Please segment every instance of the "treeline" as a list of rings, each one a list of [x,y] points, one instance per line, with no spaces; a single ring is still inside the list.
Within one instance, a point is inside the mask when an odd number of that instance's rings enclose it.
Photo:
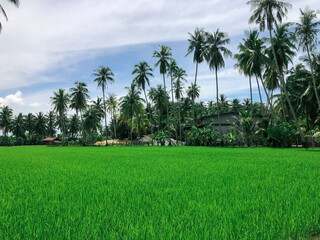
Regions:
[[[212,33],[200,28],[195,29],[194,33],[189,33],[189,47],[186,54],[192,55],[195,66],[195,77],[190,86],[185,87],[187,74],[173,58],[172,49],[168,46],[160,45],[158,50],[152,53],[156,61],[155,67],[162,77],[164,83],[155,87],[149,87],[154,75],[153,68],[146,62],[141,62],[135,65],[132,72],[133,80],[124,97],[119,98],[115,95],[107,92],[107,86],[115,81],[111,68],[102,66],[95,70],[93,74],[95,82],[102,92],[102,98],[91,101],[86,83],[78,82],[68,91],[60,89],[54,93],[51,99],[53,110],[46,114],[42,113],[12,116],[12,111],[8,106],[1,107],[0,124],[4,137],[1,142],[8,141],[12,144],[38,144],[43,137],[56,136],[58,130],[65,145],[72,141],[81,144],[89,144],[97,140],[116,139],[128,139],[132,141],[150,133],[159,144],[169,142],[208,146],[221,145],[262,145],[285,146],[304,143],[307,135],[313,135],[319,131],[320,115],[319,116],[320,54],[316,52],[319,42],[318,37],[320,24],[315,10],[301,10],[300,21],[296,23],[281,23],[292,5],[283,1],[252,0],[248,2],[254,12],[248,22],[258,24],[260,30],[248,30],[234,55],[228,48],[230,41],[228,34],[218,29]],[[236,60],[235,68],[247,77],[250,89],[249,98],[242,101],[236,99],[230,100],[223,94],[219,94],[219,70],[225,67],[225,58],[232,58]],[[198,65],[205,62],[213,73],[216,88],[215,101],[205,102],[196,102],[200,95],[200,88],[197,84]],[[238,113],[237,119],[229,133],[223,135],[220,130],[220,114],[230,112]],[[201,126],[200,117],[217,115],[219,128],[215,131],[211,125]],[[257,81],[260,102],[253,102],[252,81]],[[300,49],[304,54],[297,63],[293,61]],[[260,37],[261,32],[268,32],[269,38]],[[68,115],[70,109],[75,110],[76,114]],[[13,137],[7,138],[9,131]],[[264,104],[263,95],[267,100]]]

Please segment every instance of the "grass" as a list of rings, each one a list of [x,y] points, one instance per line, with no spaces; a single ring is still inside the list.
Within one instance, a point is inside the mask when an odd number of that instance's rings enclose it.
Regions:
[[[0,239],[149,239],[306,239],[315,233],[320,233],[320,151],[299,149],[237,148],[157,147],[100,147],[96,148],[13,147],[0,149]]]

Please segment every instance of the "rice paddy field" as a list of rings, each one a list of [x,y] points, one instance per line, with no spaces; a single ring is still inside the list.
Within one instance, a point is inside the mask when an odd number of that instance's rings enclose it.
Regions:
[[[320,151],[315,149],[223,148],[173,147],[41,147],[22,147],[0,148],[0,239],[232,239],[308,239],[320,233]]]

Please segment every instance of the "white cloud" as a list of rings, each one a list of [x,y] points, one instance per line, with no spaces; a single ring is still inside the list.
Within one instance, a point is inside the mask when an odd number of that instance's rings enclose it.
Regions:
[[[22,97],[22,93],[21,91],[17,91],[15,94],[11,94],[6,96],[7,97],[1,98],[0,96],[0,106],[21,106],[25,105],[25,102],[23,98]]]

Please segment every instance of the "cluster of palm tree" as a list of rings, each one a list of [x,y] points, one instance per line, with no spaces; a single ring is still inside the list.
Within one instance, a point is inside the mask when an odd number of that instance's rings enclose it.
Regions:
[[[238,52],[233,56],[236,61],[235,67],[249,79],[250,97],[242,101],[235,99],[229,101],[225,95],[219,93],[219,70],[225,67],[225,58],[230,58],[234,55],[228,48],[230,41],[228,34],[218,29],[211,33],[202,28],[196,28],[194,33],[189,33],[187,56],[192,54],[195,65],[195,74],[190,86],[185,88],[187,74],[185,70],[181,68],[173,57],[172,49],[168,46],[160,45],[158,50],[153,52],[153,57],[156,61],[154,68],[144,61],[135,65],[132,72],[133,81],[127,88],[127,94],[119,99],[114,94],[106,93],[108,86],[114,82],[114,75],[110,68],[101,66],[93,72],[96,84],[102,91],[102,97],[91,102],[86,83],[76,82],[69,92],[62,89],[57,90],[51,100],[54,109],[46,115],[40,113],[34,116],[29,113],[26,117],[21,114],[12,119],[12,111],[7,107],[2,107],[0,115],[0,126],[5,136],[11,131],[14,136],[21,137],[27,132],[29,138],[33,133],[42,136],[54,136],[58,128],[63,138],[69,138],[93,136],[98,134],[104,136],[106,140],[111,138],[128,139],[132,140],[143,135],[164,132],[169,139],[174,138],[179,141],[185,141],[185,130],[196,127],[199,123],[198,119],[204,116],[217,115],[220,138],[223,139],[220,123],[220,114],[230,112],[243,113],[243,123],[247,119],[260,118],[268,119],[269,124],[273,127],[282,122],[293,120],[302,142],[304,138],[303,134],[320,123],[319,113],[320,57],[316,52],[319,43],[318,36],[320,23],[317,19],[317,13],[311,9],[302,10],[299,23],[282,23],[291,5],[285,2],[276,0],[251,0],[247,2],[252,8],[253,13],[248,22],[258,24],[259,29],[245,31],[245,36],[238,46]],[[199,64],[206,62],[210,70],[214,72],[215,86],[216,90],[215,101],[203,102],[196,101],[200,96],[200,88],[197,81]],[[150,87],[157,68],[164,83]],[[260,102],[253,102],[252,80],[256,81]],[[300,49],[306,54],[294,66],[294,59]],[[69,109],[73,109],[76,113],[70,117],[67,113]],[[268,33],[268,38],[260,36],[266,29]],[[100,123],[104,120],[104,126]],[[262,102],[265,97],[266,103]]]

